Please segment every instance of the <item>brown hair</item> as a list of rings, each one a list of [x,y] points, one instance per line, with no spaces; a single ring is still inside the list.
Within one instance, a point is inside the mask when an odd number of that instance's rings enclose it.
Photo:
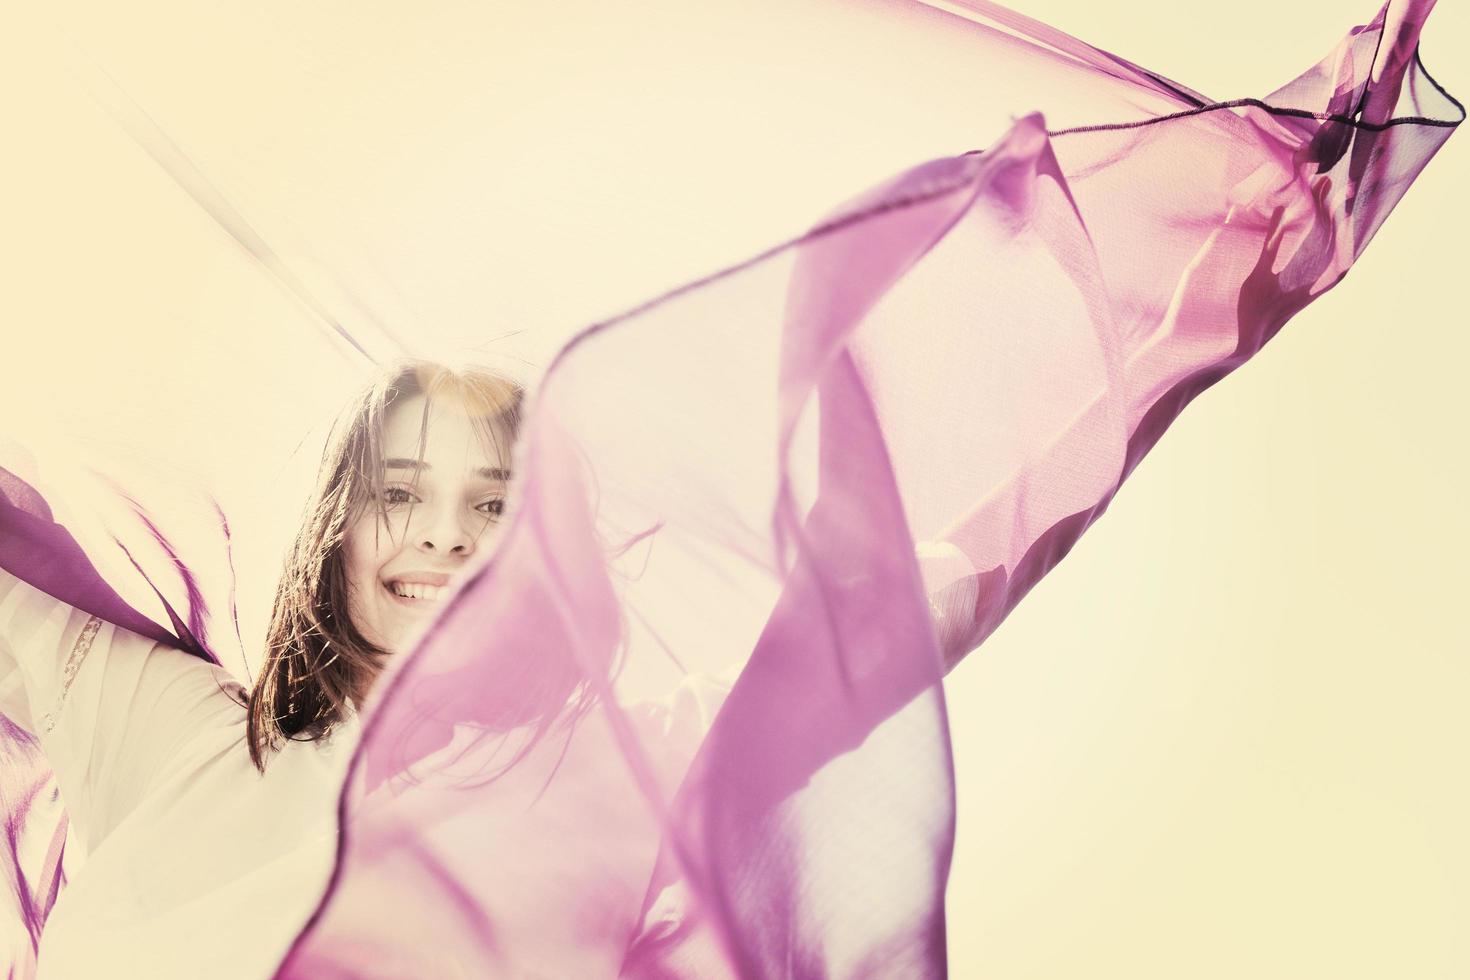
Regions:
[[[510,447],[500,445],[500,432],[514,439],[520,428],[523,389],[513,381],[479,368],[450,369],[434,363],[410,362],[391,372],[355,396],[340,414],[325,451],[316,488],[278,585],[267,636],[265,664],[249,700],[247,740],[252,762],[263,772],[268,758],[287,740],[323,739],[346,715],[346,709],[360,706],[382,668],[386,652],[367,640],[351,620],[342,547],[345,531],[369,507],[383,508],[383,430],[388,409],[400,399],[422,394],[431,399],[444,395],[460,400],[475,419],[487,452],[508,462]]]

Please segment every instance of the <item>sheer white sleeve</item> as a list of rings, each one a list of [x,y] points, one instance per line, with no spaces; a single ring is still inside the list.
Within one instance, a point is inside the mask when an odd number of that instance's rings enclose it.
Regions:
[[[54,599],[0,569],[0,710],[16,724],[38,736],[52,732],[69,690],[102,625],[101,621]]]
[[[96,846],[178,762],[188,732],[211,725],[243,723],[243,690],[220,668],[117,627],[48,595],[0,570],[0,712],[38,738],[55,775],[73,825],[87,850]]]

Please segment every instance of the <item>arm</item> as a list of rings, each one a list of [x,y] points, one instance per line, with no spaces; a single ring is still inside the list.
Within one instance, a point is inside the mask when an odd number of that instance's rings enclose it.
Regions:
[[[41,592],[0,569],[0,711],[15,724],[38,739],[52,733],[69,688],[96,639],[102,625],[99,620]]]
[[[185,756],[191,741],[179,736],[211,726],[243,724],[243,689],[220,667],[105,622],[0,571],[0,709],[16,727],[33,736],[53,769],[75,831],[86,850],[94,849]]]

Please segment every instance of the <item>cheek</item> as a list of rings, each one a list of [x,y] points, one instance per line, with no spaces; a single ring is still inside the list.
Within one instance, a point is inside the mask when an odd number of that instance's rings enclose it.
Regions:
[[[507,522],[502,520],[487,525],[477,540],[477,547],[491,553],[497,550],[507,530]]]
[[[355,629],[370,643],[381,647],[387,644],[385,610],[378,594],[378,571],[388,556],[382,553],[385,548],[392,547],[390,537],[376,520],[373,514],[352,523],[344,535],[341,555],[347,590],[347,615]]]
[[[358,519],[349,526],[343,541],[343,556],[349,589],[354,596],[371,594],[378,581],[378,573],[384,564],[398,550],[389,528],[385,527],[376,519],[376,515],[370,513]]]

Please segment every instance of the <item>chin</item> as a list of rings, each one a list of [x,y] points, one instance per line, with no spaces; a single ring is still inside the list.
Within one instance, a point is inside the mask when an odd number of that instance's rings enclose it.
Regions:
[[[375,641],[376,645],[385,653],[391,656],[396,656],[404,652],[408,645],[407,641],[410,631],[398,630],[379,633],[379,639]]]

